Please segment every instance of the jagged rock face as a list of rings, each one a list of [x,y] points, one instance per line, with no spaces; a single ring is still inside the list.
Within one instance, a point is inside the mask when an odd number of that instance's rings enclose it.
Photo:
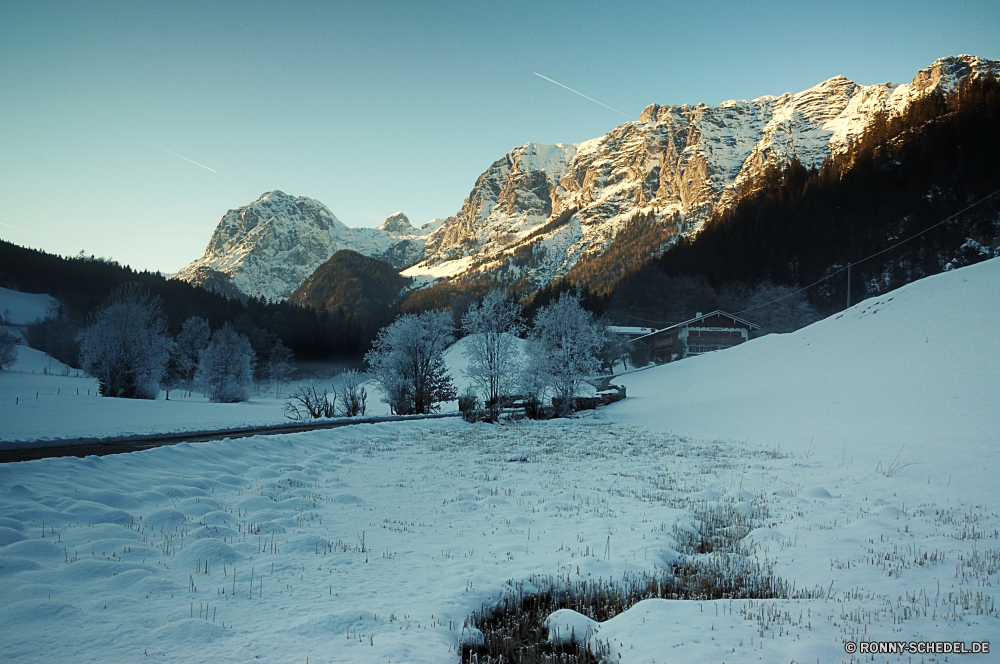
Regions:
[[[532,143],[514,149],[483,172],[457,214],[414,229],[403,213],[392,214],[378,229],[349,229],[318,201],[273,191],[247,206],[225,214],[203,257],[181,270],[176,277],[223,292],[283,301],[337,250],[347,249],[388,262],[425,287],[441,277],[473,278],[484,274],[506,282],[519,282],[530,292],[568,273],[580,260],[602,253],[629,221],[641,217],[662,224],[660,252],[680,235],[696,233],[714,210],[732,203],[739,188],[752,183],[770,165],[784,166],[795,158],[811,168],[848,147],[878,112],[899,113],[914,99],[933,90],[949,91],[964,77],[1000,72],[1000,63],[971,56],[943,58],[918,73],[910,84],[859,85],[839,75],[801,93],[725,102],[717,106],[648,106],[636,122],[629,122],[596,139],[577,144],[543,145]]]
[[[389,262],[398,268],[414,263],[423,254],[423,243],[430,231],[413,229],[405,215],[398,213],[387,219],[379,229],[351,229],[338,220],[325,205],[311,198],[290,196],[279,191],[271,191],[249,205],[228,212],[219,223],[202,258],[186,266],[174,277],[232,296],[250,296],[272,301],[284,300],[338,250],[348,249]]]
[[[817,167],[832,154],[845,150],[878,112],[899,113],[915,98],[933,90],[949,91],[965,76],[1000,72],[1000,63],[970,56],[944,58],[918,73],[911,84],[861,86],[839,75],[801,93],[725,102],[717,106],[648,106],[637,121],[626,123],[600,138],[574,145],[526,145],[513,150],[482,174],[461,209],[427,238],[424,260],[403,273],[409,276],[446,276],[487,274],[508,280],[526,277],[537,288],[568,272],[580,258],[604,250],[627,221],[639,216],[661,220],[675,236],[696,232],[718,206],[731,204],[739,187],[750,183],[770,165],[785,166],[795,157],[808,167]]]
[[[390,233],[412,233],[414,230],[405,214],[401,212],[397,212],[388,217],[377,229]]]

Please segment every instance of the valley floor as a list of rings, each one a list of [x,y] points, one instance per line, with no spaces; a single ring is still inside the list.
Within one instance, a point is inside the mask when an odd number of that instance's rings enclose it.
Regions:
[[[1000,413],[995,397],[1000,387],[999,259],[909,285],[803,330],[626,376],[629,399],[576,419],[487,425],[448,420],[362,425],[334,430],[176,446],[117,456],[53,459],[0,466],[0,641],[4,661],[131,661],[154,656],[164,661],[456,662],[461,643],[476,639],[465,618],[532,576],[612,580],[665,568],[684,554],[683,540],[707,510],[730,515],[745,553],[812,599],[716,600],[647,600],[599,625],[592,638],[621,662],[853,662],[870,658],[844,649],[859,642],[990,641],[1000,630],[995,602],[1000,578]],[[953,661],[947,655],[880,654],[879,662]],[[1000,642],[989,655],[970,655],[970,661],[999,661]]]

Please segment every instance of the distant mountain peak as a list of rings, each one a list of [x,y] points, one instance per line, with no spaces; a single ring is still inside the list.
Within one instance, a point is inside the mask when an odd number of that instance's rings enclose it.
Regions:
[[[203,257],[184,267],[173,277],[232,296],[249,296],[271,301],[285,300],[320,266],[336,252],[345,249],[383,260],[398,268],[411,264],[420,258],[428,232],[414,230],[403,213],[393,214],[380,229],[366,228],[352,229],[343,224],[322,202],[303,196],[293,196],[279,190],[273,190],[263,194],[254,202],[226,213],[215,230]]]
[[[391,233],[412,233],[414,229],[406,215],[401,212],[396,212],[388,217],[377,229]]]

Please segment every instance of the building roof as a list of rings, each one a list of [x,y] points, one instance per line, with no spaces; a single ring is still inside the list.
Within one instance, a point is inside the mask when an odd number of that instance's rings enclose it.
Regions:
[[[624,334],[645,335],[650,333],[656,331],[656,328],[650,327],[619,326],[618,326],[611,325],[606,328],[611,332],[617,334]]]
[[[747,326],[751,330],[760,329],[760,326],[746,320],[720,310],[718,310],[698,316],[689,320],[663,328],[637,338],[640,339],[679,329],[685,327],[690,327],[694,324],[707,318],[718,315],[726,317],[736,322]]]

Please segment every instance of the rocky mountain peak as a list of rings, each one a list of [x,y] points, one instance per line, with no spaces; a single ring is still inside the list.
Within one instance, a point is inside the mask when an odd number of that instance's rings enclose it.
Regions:
[[[415,262],[422,253],[427,231],[415,231],[403,213],[393,214],[379,229],[367,228],[352,229],[343,224],[322,202],[302,196],[291,196],[277,189],[262,195],[252,203],[226,213],[215,230],[203,257],[184,267],[174,277],[233,296],[249,296],[277,302],[286,299],[322,264],[339,250],[348,249],[389,262],[398,268]]]
[[[223,217],[203,258],[184,268],[177,277],[268,299],[286,299],[317,267],[342,248],[391,263],[426,286],[439,278],[490,278],[532,292],[606,252],[623,229],[646,233],[642,250],[652,256],[682,236],[697,233],[714,211],[732,204],[740,190],[752,189],[757,178],[771,166],[783,167],[794,159],[813,169],[848,147],[877,114],[901,114],[914,100],[935,89],[950,91],[965,77],[1000,72],[1000,62],[964,55],[941,58],[916,74],[912,83],[860,85],[839,74],[801,92],[727,101],[717,105],[648,105],[636,121],[624,123],[602,136],[577,144],[524,144],[495,161],[478,179],[456,215],[414,228],[402,212],[391,215],[379,228],[349,229],[320,202],[274,190]]]
[[[601,255],[634,219],[661,224],[664,243],[650,250],[658,252],[679,236],[696,233],[716,209],[730,205],[743,185],[753,187],[754,180],[770,166],[783,167],[795,158],[808,167],[818,167],[831,155],[845,150],[878,113],[900,114],[913,100],[935,88],[947,91],[967,75],[980,75],[989,70],[1000,73],[1000,62],[965,55],[940,59],[917,74],[912,84],[860,85],[840,74],[800,92],[724,102],[718,105],[648,105],[636,122],[627,122],[603,136],[575,145],[545,146],[531,143],[512,150],[480,176],[459,212],[431,234],[425,246],[424,260],[403,273],[408,276],[473,279],[481,276],[537,288],[569,273],[580,261]]]
[[[406,215],[401,212],[396,212],[388,217],[377,229],[390,233],[413,233],[414,229]]]
[[[975,76],[983,75],[992,68],[996,72],[996,62],[970,55],[963,54],[958,56],[950,56],[938,59],[932,65],[919,71],[914,78],[911,85],[916,90],[922,92],[938,87],[942,92],[950,91],[961,80],[970,75]]]

